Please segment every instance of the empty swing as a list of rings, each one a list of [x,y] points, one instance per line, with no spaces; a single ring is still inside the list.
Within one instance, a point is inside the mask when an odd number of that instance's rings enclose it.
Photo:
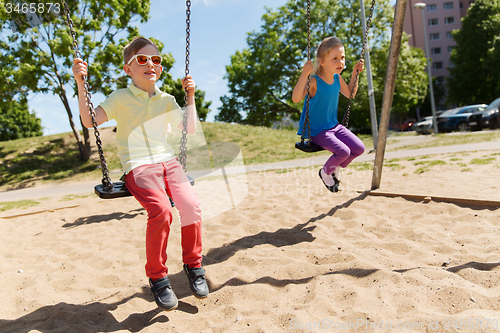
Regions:
[[[306,108],[303,129],[300,142],[295,142],[295,148],[307,153],[319,152],[325,149],[313,143],[310,137],[309,105],[310,99],[310,74],[307,80]],[[364,60],[364,51],[366,46],[368,34],[375,4],[375,0],[372,0],[367,26],[363,40],[363,44],[360,56],[360,60]],[[307,57],[310,61],[310,22],[311,24],[310,16],[310,0],[307,0],[307,36],[308,40],[307,49]],[[348,106],[343,118],[342,123],[347,128],[350,114],[351,103],[353,96],[353,91],[352,91],[349,99]],[[359,72],[357,72],[354,83],[355,86],[359,76]]]
[[[101,183],[94,187],[94,191],[97,196],[103,199],[111,199],[123,197],[132,196],[123,181],[112,183],[102,147],[102,142],[100,138],[100,134],[97,127],[96,114],[91,99],[88,82],[84,76],[84,84],[85,94],[92,120],[96,142],[100,159],[101,168],[103,176]],[[187,133],[187,112],[184,112],[183,119],[183,125],[182,136],[180,142],[180,146],[179,161],[186,173]],[[185,75],[189,75],[190,19],[191,10],[190,12],[191,0],[186,0],[186,64]],[[81,54],[78,47],[78,42],[76,38],[76,34],[73,28],[73,22],[71,19],[67,0],[63,0],[63,4],[65,12],[67,25],[69,26],[73,41],[73,47],[75,51],[75,57],[81,58]],[[194,185],[194,179],[188,176],[191,185]],[[187,91],[184,97],[185,105],[187,105]],[[170,199],[172,206],[175,205],[171,198]]]

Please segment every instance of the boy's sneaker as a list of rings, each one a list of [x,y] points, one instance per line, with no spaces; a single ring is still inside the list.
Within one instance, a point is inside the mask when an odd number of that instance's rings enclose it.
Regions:
[[[172,288],[168,277],[164,277],[153,282],[153,280],[149,279],[150,286],[156,303],[159,308],[165,311],[170,311],[176,309],[178,305],[178,300]]]
[[[338,186],[340,182],[334,175],[329,175],[325,174],[323,168],[321,168],[318,173],[320,178],[329,191],[334,192],[338,192],[339,190]]]
[[[208,286],[205,279],[205,271],[202,267],[196,268],[191,268],[186,264],[184,264],[184,270],[187,275],[189,280],[189,284],[192,294],[197,298],[202,299],[207,297],[209,292]]]

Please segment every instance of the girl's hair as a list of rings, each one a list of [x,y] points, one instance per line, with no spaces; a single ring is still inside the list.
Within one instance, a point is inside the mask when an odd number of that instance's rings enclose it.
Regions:
[[[322,40],[316,52],[316,55],[313,68],[313,74],[318,74],[322,71],[321,65],[321,61],[331,49],[341,46],[343,47],[343,45],[341,41],[338,37],[335,37],[331,36],[333,37],[328,37]]]
[[[135,55],[136,55],[139,50],[148,45],[151,45],[155,47],[158,52],[159,53],[160,53],[158,47],[155,43],[150,40],[146,38],[141,36],[136,36],[130,43],[124,47],[123,52],[124,63],[127,64],[130,59]]]

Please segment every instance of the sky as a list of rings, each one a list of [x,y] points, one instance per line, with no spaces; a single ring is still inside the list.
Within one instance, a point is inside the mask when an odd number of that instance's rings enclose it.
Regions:
[[[190,73],[196,82],[197,88],[206,92],[205,100],[212,101],[211,110],[207,117],[207,121],[214,121],[214,117],[218,112],[217,108],[221,106],[220,97],[228,94],[227,81],[223,78],[225,73],[225,66],[230,65],[230,56],[246,47],[247,32],[259,31],[262,23],[261,18],[265,11],[265,6],[275,9],[285,4],[287,0],[192,0],[191,13]],[[171,52],[176,62],[170,72],[176,80],[184,76],[185,62],[186,12],[185,1],[177,0],[151,0],[150,19],[144,24],[137,23],[140,29],[140,33],[146,37],[153,37],[164,43],[163,52]],[[49,135],[67,132],[71,131],[67,114],[59,98],[49,94],[38,93],[29,95],[29,108],[41,118],[44,135]],[[76,97],[72,97],[73,91],[72,87],[68,85],[67,89],[74,120],[80,130],[78,105]],[[92,94],[92,102],[95,107],[106,98],[103,94]],[[113,120],[100,126],[112,126],[116,124]]]

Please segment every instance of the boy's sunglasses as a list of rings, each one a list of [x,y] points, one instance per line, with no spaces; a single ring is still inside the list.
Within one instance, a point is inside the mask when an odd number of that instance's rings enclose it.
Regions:
[[[146,65],[148,61],[148,59],[151,59],[151,61],[154,65],[159,66],[160,66],[162,61],[162,57],[158,55],[154,55],[150,56],[142,54],[136,54],[131,58],[127,64],[128,65],[135,59],[138,64],[141,65]]]

